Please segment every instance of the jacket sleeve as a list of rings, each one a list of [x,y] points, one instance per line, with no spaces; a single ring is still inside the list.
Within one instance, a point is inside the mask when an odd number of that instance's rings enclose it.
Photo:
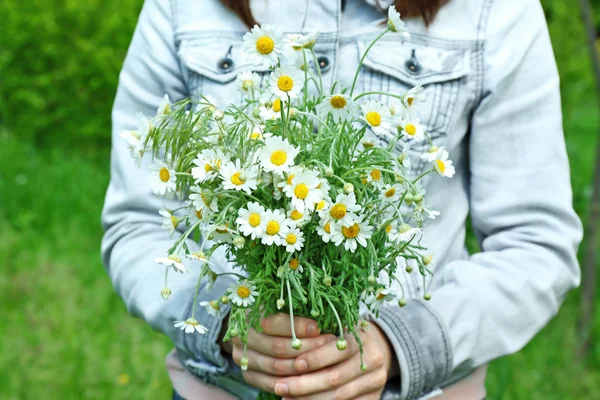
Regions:
[[[130,313],[145,320],[155,329],[168,335],[177,347],[200,358],[212,374],[224,373],[229,364],[220,356],[220,349],[216,342],[222,323],[220,319],[211,316],[201,307],[197,306],[196,319],[210,330],[205,334],[184,334],[181,330],[173,328],[173,320],[184,320],[190,316],[194,292],[200,268],[191,268],[191,274],[169,273],[169,285],[173,295],[165,302],[159,292],[164,285],[164,268],[152,262],[155,257],[165,257],[174,240],[161,227],[161,218],[158,213],[161,207],[176,208],[182,204],[174,200],[166,200],[153,195],[148,180],[147,160],[138,169],[128,152],[125,141],[118,136],[123,129],[135,129],[137,125],[136,114],[140,111],[150,118],[154,116],[162,98],[167,93],[174,102],[188,95],[176,53],[169,1],[147,0],[144,5],[120,75],[118,89],[113,109],[111,169],[111,180],[107,193],[102,216],[102,221],[105,232],[102,243],[102,253],[103,261],[117,293],[124,301]],[[201,290],[198,301],[218,299],[225,291],[231,280],[225,277],[218,279],[211,291]],[[227,262],[221,252],[210,260],[217,266]],[[190,239],[188,245],[192,251],[200,247]]]
[[[482,97],[472,116],[469,148],[470,180],[470,211],[473,227],[483,250],[465,260],[454,261],[437,269],[429,290],[433,297],[429,302],[414,300],[405,308],[391,307],[383,309],[378,323],[390,338],[398,356],[401,372],[401,399],[417,398],[491,360],[518,351],[556,314],[567,292],[579,284],[580,274],[576,253],[582,234],[581,224],[572,207],[569,167],[563,135],[558,75],[543,11],[538,0],[514,1],[494,1],[491,9],[485,41],[485,65]]]

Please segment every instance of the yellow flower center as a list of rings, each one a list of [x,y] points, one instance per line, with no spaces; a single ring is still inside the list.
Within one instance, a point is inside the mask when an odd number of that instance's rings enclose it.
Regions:
[[[261,139],[262,137],[261,133],[259,132],[253,132],[250,136],[251,139],[254,140]]]
[[[202,200],[205,204],[207,206],[211,203],[211,199],[209,195],[204,191],[201,191],[200,195]]]
[[[224,234],[228,232],[227,227],[228,229],[228,222],[225,223],[225,224],[216,229],[215,228],[215,232],[219,233],[220,234]]]
[[[197,210],[196,209],[195,214],[198,219],[202,219],[202,214],[201,210]]]
[[[376,300],[380,301],[384,299],[386,295],[384,292],[379,292],[376,296]]]
[[[278,78],[277,85],[279,89],[285,92],[289,92],[293,87],[293,80],[290,76],[284,75],[283,75]]]
[[[303,216],[303,214],[296,210],[293,210],[291,214],[291,218],[296,221],[301,219]]]
[[[250,293],[250,289],[248,287],[244,286],[241,286],[237,288],[237,294],[239,297],[244,299],[249,297]]]
[[[366,141],[362,143],[363,147],[366,148],[371,148],[375,145],[374,144],[373,142],[368,142]]]
[[[347,103],[346,99],[342,96],[338,95],[334,96],[330,99],[330,104],[333,108],[337,109],[341,109],[345,107]]]
[[[318,203],[317,202],[316,209],[318,210],[322,210],[325,206],[325,202],[326,201],[322,200]]]
[[[264,55],[271,53],[273,51],[275,43],[274,42],[271,38],[267,36],[262,36],[264,37],[259,38],[256,43],[256,48],[258,52]]]
[[[273,105],[272,107],[274,112],[280,112],[281,110],[281,101],[278,97],[277,99],[273,101]]]
[[[446,167],[445,163],[441,160],[436,160],[437,166],[440,172],[443,173],[445,172]]]
[[[304,199],[308,196],[309,190],[306,184],[302,183],[300,184],[299,184],[295,187],[294,192],[295,196],[300,199]]]
[[[170,179],[170,173],[168,169],[166,168],[161,168],[159,172],[159,176],[160,180],[164,182],[168,182]]]
[[[287,244],[294,245],[297,241],[297,237],[295,234],[291,233],[290,233],[286,236],[286,240]]]
[[[210,301],[209,303],[212,308],[218,311],[220,308],[219,303],[217,301],[213,300],[214,301]]]
[[[206,163],[204,168],[206,173],[212,172],[213,168],[210,164]]]
[[[331,216],[336,219],[340,219],[344,218],[347,212],[347,209],[345,205],[340,203],[341,204],[336,204],[331,208],[330,213]]]
[[[251,213],[248,219],[249,223],[252,227],[256,227],[260,225],[261,221],[260,215],[256,213]]]
[[[392,187],[386,191],[384,195],[389,198],[394,196],[396,192],[396,189]]]
[[[269,221],[267,225],[266,232],[267,234],[272,236],[277,234],[279,232],[280,228],[280,226],[278,222],[274,221]]]
[[[293,174],[289,174],[286,180],[286,181],[288,185],[292,185],[292,181],[295,175]]]
[[[236,185],[243,185],[245,182],[245,177],[244,179],[241,175],[243,174],[240,172],[236,172],[236,173],[232,175],[230,179],[233,184]]]
[[[390,224],[388,225],[387,225],[385,229],[386,233],[390,234],[388,233],[390,233],[392,229],[392,225]]]
[[[323,228],[324,231],[329,234],[330,232],[331,234],[331,227],[330,223],[328,223],[324,225]]]
[[[177,227],[179,223],[179,222],[178,218],[172,215],[171,214],[170,220],[171,218],[171,222],[173,226],[173,227],[177,228]]]
[[[290,260],[289,265],[292,270],[296,270],[298,268],[299,264],[299,262],[297,258],[294,258]]]
[[[379,170],[375,169],[370,172],[370,174],[371,178],[375,181],[379,181],[381,178],[381,172]]]
[[[242,86],[243,90],[247,91],[254,87],[254,81],[252,80],[244,80],[242,84]]]
[[[381,123],[381,116],[378,112],[372,111],[367,113],[366,118],[367,122],[372,126],[376,127],[380,125]]]
[[[356,238],[358,235],[360,231],[359,225],[355,223],[353,226],[349,227],[342,227],[342,233],[346,238],[351,239]]]
[[[274,165],[279,166],[283,165],[287,160],[287,155],[284,151],[280,150],[275,150],[271,155],[270,160]]]
[[[412,136],[416,133],[416,129],[415,125],[411,124],[407,124],[405,127],[405,131],[408,132],[406,133]]]
[[[414,99],[414,97],[409,97],[407,100],[408,105],[411,106],[412,106]]]

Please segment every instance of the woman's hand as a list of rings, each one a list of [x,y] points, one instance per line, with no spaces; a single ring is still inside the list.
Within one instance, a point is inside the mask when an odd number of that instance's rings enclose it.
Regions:
[[[277,314],[261,320],[261,326],[264,330],[261,334],[253,330],[249,331],[247,352],[248,368],[242,375],[247,383],[264,391],[275,393],[275,383],[283,376],[288,377],[306,372],[295,369],[294,364],[297,356],[312,352],[330,342],[335,347],[335,335],[321,335],[317,324],[313,319],[298,317],[294,318],[295,331],[298,338],[302,340],[302,346],[298,351],[292,348],[292,339],[289,315],[285,314]],[[231,354],[235,363],[239,366],[243,355],[243,344],[239,338],[234,338]],[[359,363],[355,366],[358,370]]]
[[[275,393],[286,398],[313,400],[322,399],[380,399],[384,387],[389,377],[395,376],[398,372],[393,349],[386,336],[375,324],[371,323],[367,332],[359,332],[364,348],[364,363],[368,366],[366,371],[361,370],[360,355],[358,345],[352,335],[348,337],[348,349],[341,351],[337,349],[335,340],[305,352],[293,361],[294,373],[301,376],[291,376],[277,380],[275,387]]]

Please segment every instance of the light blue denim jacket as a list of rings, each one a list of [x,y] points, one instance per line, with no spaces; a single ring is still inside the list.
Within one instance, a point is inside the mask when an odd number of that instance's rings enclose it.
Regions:
[[[406,20],[412,37],[406,42],[395,36],[385,36],[366,57],[356,92],[381,90],[399,93],[421,83],[428,98],[420,115],[435,145],[447,148],[458,172],[453,179],[425,178],[428,205],[442,214],[426,227],[424,244],[435,253],[434,276],[427,289],[433,296],[430,302],[421,301],[425,288],[416,274],[400,274],[411,300],[403,310],[395,306],[384,308],[377,323],[386,333],[396,352],[402,375],[388,385],[384,398],[413,399],[454,382],[488,361],[519,350],[542,328],[557,311],[567,292],[579,284],[580,274],[575,252],[582,236],[581,224],[572,208],[569,169],[562,128],[558,75],[540,0],[451,0],[427,28],[419,18]],[[199,321],[210,329],[206,335],[185,335],[171,323],[189,316],[197,274],[170,276],[173,294],[167,302],[160,297],[164,271],[151,260],[164,255],[173,242],[162,228],[158,210],[163,206],[175,208],[177,203],[152,196],[145,169],[136,168],[119,133],[125,129],[136,129],[136,112],[153,116],[165,92],[174,101],[200,93],[215,97],[222,107],[242,99],[233,82],[238,73],[252,68],[241,53],[242,34],[248,29],[217,0],[146,0],[122,70],[113,111],[113,143],[110,184],[103,213],[105,233],[102,245],[103,259],[114,286],[131,312],[171,338],[185,367],[206,381],[226,388],[242,398],[254,398],[255,392],[240,382],[239,369],[221,355],[217,340],[222,321],[199,310]],[[384,15],[371,4],[376,0],[349,0],[343,13],[340,0],[302,0],[284,1],[252,0],[255,17],[263,23],[274,23],[287,32],[319,31],[316,51],[326,67],[323,73],[327,92],[335,80],[348,87],[366,46],[383,28]],[[483,251],[470,256],[465,249],[465,225],[468,213]],[[201,290],[200,300],[219,298],[231,281],[221,277],[211,291]],[[427,167],[418,157],[425,149],[426,144],[410,148],[414,175]],[[211,261],[223,272],[230,267],[223,254],[216,254]],[[258,70],[264,79],[266,71]]]

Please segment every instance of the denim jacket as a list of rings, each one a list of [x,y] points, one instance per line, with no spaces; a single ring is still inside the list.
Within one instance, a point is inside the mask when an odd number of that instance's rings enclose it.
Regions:
[[[377,43],[366,57],[357,84],[357,93],[380,90],[401,93],[420,83],[427,97],[420,116],[435,146],[445,146],[454,161],[457,175],[451,180],[427,176],[423,182],[429,206],[442,214],[425,228],[424,245],[434,252],[434,275],[425,288],[418,274],[399,274],[409,298],[407,307],[385,306],[377,323],[391,340],[402,375],[390,382],[383,398],[416,399],[458,380],[476,367],[522,348],[556,313],[567,292],[579,284],[580,274],[575,252],[582,236],[581,224],[573,210],[568,163],[563,136],[558,74],[540,0],[449,0],[428,28],[419,18],[405,20],[412,37],[408,40],[390,34]],[[166,302],[160,296],[164,272],[151,261],[164,255],[173,242],[161,227],[160,207],[177,208],[177,201],[154,197],[147,182],[147,170],[134,164],[119,133],[125,129],[136,129],[136,112],[153,116],[165,92],[174,102],[190,95],[212,95],[222,107],[242,100],[234,81],[240,71],[256,70],[264,80],[269,71],[249,65],[241,52],[242,36],[247,30],[238,17],[216,0],[146,0],[122,70],[113,111],[113,141],[110,183],[103,212],[104,237],[102,245],[103,260],[116,290],[134,316],[139,316],[171,338],[185,367],[207,382],[218,385],[243,398],[254,398],[255,392],[241,381],[238,367],[221,354],[217,340],[222,321],[198,309],[197,317],[210,331],[204,335],[185,335],[172,324],[189,316],[197,274],[171,276],[172,297]],[[319,32],[316,48],[327,92],[335,80],[347,88],[367,45],[384,29],[385,17],[373,0],[348,0],[343,11],[341,0],[304,0],[282,1],[252,0],[252,7],[257,21],[278,25],[284,32]],[[482,251],[470,256],[465,248],[466,222],[468,214]],[[232,282],[223,276],[210,291],[202,289],[198,300],[217,299]],[[413,174],[419,175],[427,166],[419,157],[427,143],[409,149]],[[232,268],[221,252],[211,259],[219,272]],[[421,300],[425,291],[433,293],[430,301]],[[383,145],[390,137],[371,138]],[[199,247],[190,240],[190,250]]]

